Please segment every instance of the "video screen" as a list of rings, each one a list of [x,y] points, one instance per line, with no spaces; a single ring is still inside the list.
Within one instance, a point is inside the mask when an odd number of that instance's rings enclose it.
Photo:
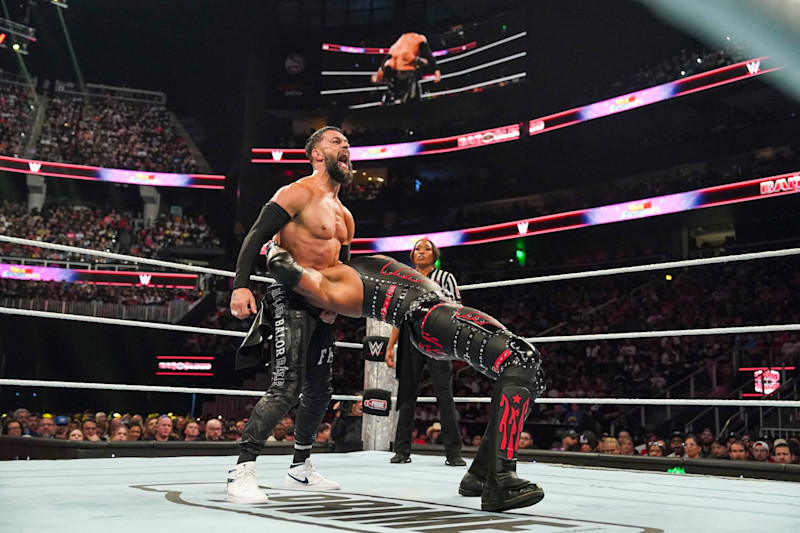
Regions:
[[[527,75],[527,26],[525,12],[517,11],[500,15],[482,22],[455,26],[442,33],[426,35],[412,31],[387,37],[387,42],[375,42],[368,45],[349,43],[322,43],[322,87],[320,94],[322,107],[329,109],[352,109],[395,105],[469,92],[475,92],[524,80]]]

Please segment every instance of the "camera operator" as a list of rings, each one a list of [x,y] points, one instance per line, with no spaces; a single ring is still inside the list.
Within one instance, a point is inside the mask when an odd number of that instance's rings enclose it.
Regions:
[[[362,432],[362,401],[353,401],[343,400],[334,404],[335,417],[331,426],[330,435],[335,444],[334,449],[335,452],[343,452],[360,451],[363,449]],[[357,393],[361,396],[362,392]]]

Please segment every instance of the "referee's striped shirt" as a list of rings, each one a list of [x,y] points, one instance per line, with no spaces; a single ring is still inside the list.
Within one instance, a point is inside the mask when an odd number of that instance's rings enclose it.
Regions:
[[[454,299],[461,304],[461,298],[459,289],[455,278],[453,274],[443,270],[435,269],[427,276],[432,280],[441,286],[446,295]]]

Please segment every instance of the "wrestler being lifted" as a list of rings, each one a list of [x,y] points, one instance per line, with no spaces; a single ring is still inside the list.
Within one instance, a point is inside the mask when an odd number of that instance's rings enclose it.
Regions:
[[[440,286],[411,267],[383,255],[357,257],[342,264],[319,270],[300,266],[287,251],[273,242],[269,247],[267,260],[270,272],[280,284],[293,290],[315,306],[351,317],[367,317],[388,323],[400,329],[400,343],[409,342],[427,356],[437,359],[454,359],[466,362],[485,375],[497,380],[491,403],[491,417],[473,463],[461,482],[458,493],[467,496],[481,496],[483,511],[500,511],[534,505],[545,496],[539,486],[516,476],[516,462],[519,437],[533,400],[543,391],[544,381],[540,368],[541,359],[538,350],[523,338],[512,333],[494,318],[476,309],[462,306],[443,294]]]

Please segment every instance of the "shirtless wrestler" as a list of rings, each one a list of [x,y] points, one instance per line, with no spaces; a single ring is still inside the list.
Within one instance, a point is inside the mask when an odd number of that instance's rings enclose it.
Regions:
[[[420,93],[418,81],[424,73],[433,72],[435,84],[441,80],[441,72],[437,67],[435,59],[425,36],[414,32],[403,33],[394,44],[390,47],[388,55],[377,72],[370,77],[373,83],[386,82],[389,86],[383,100],[384,105],[398,104],[420,99]]]
[[[266,503],[268,497],[257,488],[255,462],[267,437],[279,421],[299,402],[296,418],[293,462],[285,479],[286,487],[313,490],[337,490],[340,484],[326,479],[315,470],[310,455],[316,432],[330,403],[333,351],[333,313],[322,311],[279,284],[270,287],[244,345],[257,343],[259,350],[264,336],[260,328],[264,325],[274,333],[271,348],[272,381],[265,394],[256,404],[243,432],[237,466],[228,475],[227,500],[238,503]],[[314,170],[311,175],[279,189],[265,206],[243,242],[238,258],[230,308],[233,316],[243,319],[258,311],[254,297],[249,288],[249,275],[264,243],[274,238],[295,257],[299,265],[315,269],[324,269],[349,258],[349,246],[354,234],[353,216],[342,204],[338,196],[341,184],[352,181],[352,167],[347,139],[337,127],[324,127],[312,134],[306,142],[306,153]],[[258,364],[260,357],[246,360],[237,352],[237,368]]]
[[[464,361],[485,375],[497,380],[491,403],[491,417],[473,463],[461,482],[459,492],[466,496],[481,496],[483,511],[500,511],[533,505],[545,496],[539,486],[516,476],[516,461],[520,435],[532,401],[542,392],[544,385],[539,351],[523,338],[512,333],[494,318],[476,309],[462,306],[444,294],[440,286],[411,267],[384,256],[362,256],[321,271],[302,267],[281,247],[271,243],[267,259],[270,272],[281,284],[304,296],[313,305],[352,317],[370,317],[400,328],[402,343],[406,337],[421,352],[435,359],[454,359]]]

